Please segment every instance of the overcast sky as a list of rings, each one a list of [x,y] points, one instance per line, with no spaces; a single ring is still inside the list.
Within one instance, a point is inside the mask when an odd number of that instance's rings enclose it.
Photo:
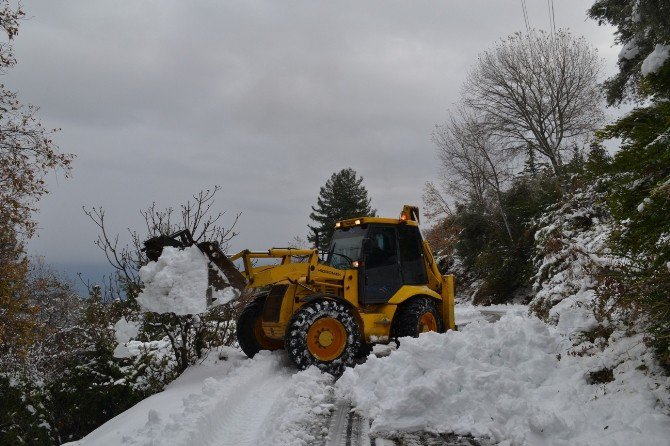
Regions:
[[[112,232],[141,227],[140,210],[155,201],[160,207],[177,206],[202,189],[222,185],[216,205],[232,214],[242,212],[232,250],[286,245],[295,235],[305,236],[309,213],[320,188],[333,172],[350,166],[363,176],[374,206],[384,216],[396,216],[404,203],[421,204],[422,184],[435,178],[438,168],[430,136],[435,124],[445,121],[467,72],[479,54],[498,39],[525,28],[520,1],[487,0],[433,1],[166,1],[23,0],[27,15],[14,46],[19,65],[0,80],[19,93],[22,101],[38,105],[44,125],[63,129],[54,137],[61,150],[76,154],[72,179],[52,178],[49,184],[51,194],[41,201],[39,237],[31,242],[31,251],[70,273],[99,271],[105,259],[93,244],[97,230],[82,212],[81,206],[104,206]],[[614,73],[617,49],[612,46],[612,31],[585,18],[590,1],[562,0],[555,2],[556,25],[588,38],[604,58],[606,73]],[[531,26],[547,29],[549,22],[546,0],[526,0]]]

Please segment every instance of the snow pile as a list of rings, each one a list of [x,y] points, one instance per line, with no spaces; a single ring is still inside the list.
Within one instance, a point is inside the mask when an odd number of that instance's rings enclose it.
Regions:
[[[284,445],[307,446],[318,444],[318,440],[327,434],[326,424],[334,407],[332,403],[334,390],[332,386],[333,378],[330,374],[324,374],[317,368],[313,366],[306,370],[298,373],[291,377],[290,381],[270,413],[268,418],[272,420],[261,433],[258,445]],[[321,429],[314,429],[315,426],[321,426]]]
[[[174,355],[172,351],[172,346],[168,337],[165,337],[159,340],[147,341],[130,340],[124,343],[119,343],[116,347],[113,353],[114,357],[121,359],[122,358],[134,358],[144,354],[157,361],[168,360],[173,360]]]
[[[114,326],[115,337],[118,344],[113,354],[117,358],[125,358],[134,356],[128,348],[129,342],[139,334],[139,325],[136,321],[128,320],[123,316]]]
[[[494,322],[500,319],[501,316],[508,313],[513,313],[524,314],[528,313],[528,306],[517,304],[503,304],[483,306],[477,306],[465,301],[459,302],[455,305],[455,318],[457,326],[461,328],[474,321],[481,320],[485,320],[489,322]]]
[[[136,300],[144,312],[173,313],[178,315],[199,314],[208,311],[206,296],[208,284],[208,261],[204,254],[195,245],[182,250],[172,247],[165,247],[158,261],[149,263],[141,268],[139,273],[145,287]],[[213,306],[225,304],[235,299],[239,293],[230,287],[218,291],[213,289]]]
[[[488,437],[505,445],[635,445],[666,444],[670,434],[670,420],[657,405],[668,382],[656,382],[644,374],[631,361],[619,363],[620,356],[630,354],[641,339],[630,338],[607,355],[613,368],[614,381],[600,385],[590,385],[587,381],[589,367],[603,367],[599,358],[569,355],[562,335],[535,317],[509,314],[492,324],[481,321],[471,323],[461,331],[443,334],[425,333],[417,339],[403,338],[399,349],[386,358],[369,358],[365,364],[347,370],[335,386],[337,394],[352,401],[357,411],[373,419],[372,431],[377,433],[426,430]]]
[[[644,77],[659,70],[663,66],[670,55],[670,45],[657,44],[654,49],[644,60],[641,67],[641,72]]]
[[[210,353],[203,361],[191,367],[159,393],[144,400],[71,445],[169,445],[214,444],[221,446],[282,445],[301,446],[324,444],[334,404],[351,401],[358,412],[373,419],[372,429],[376,434],[387,437],[402,430],[427,430],[489,437],[499,445],[585,445],[637,445],[666,444],[670,434],[670,420],[662,408],[669,403],[667,393],[668,379],[649,376],[645,370],[652,367],[653,359],[642,343],[642,335],[626,337],[616,332],[600,355],[588,355],[586,342],[576,346],[552,326],[524,312],[520,306],[478,309],[479,318],[472,306],[458,311],[472,320],[458,332],[422,334],[418,339],[402,338],[399,349],[387,348],[383,358],[371,356],[366,363],[349,370],[333,385],[333,378],[315,368],[297,372],[283,351],[261,352],[250,360],[235,349],[225,347]],[[502,316],[498,321],[486,322],[494,312]],[[610,373],[610,378],[597,380],[593,377]]]

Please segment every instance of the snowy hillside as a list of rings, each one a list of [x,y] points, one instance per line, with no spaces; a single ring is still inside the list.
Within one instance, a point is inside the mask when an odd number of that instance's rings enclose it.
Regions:
[[[291,367],[283,351],[260,354],[249,360],[236,350],[228,348],[211,353],[202,363],[190,368],[162,392],[148,398],[72,445],[185,445],[190,444],[253,445],[373,444],[402,444],[408,438],[431,438],[431,444],[584,445],[666,445],[670,434],[670,420],[662,408],[667,406],[666,382],[646,375],[641,362],[650,360],[639,338],[627,338],[615,343],[600,356],[582,356],[571,351],[572,343],[557,329],[528,314],[524,306],[486,308],[483,313],[476,307],[460,306],[457,316],[462,325],[461,331],[443,334],[427,333],[416,339],[404,338],[399,349],[378,347],[368,361],[349,370],[337,381],[313,368],[299,372]],[[589,371],[600,370],[605,364],[613,367],[613,381],[590,384]]]

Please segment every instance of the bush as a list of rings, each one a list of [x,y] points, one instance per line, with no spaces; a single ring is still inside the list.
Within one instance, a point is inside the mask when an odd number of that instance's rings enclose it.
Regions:
[[[503,205],[506,210],[513,237],[512,242],[499,216],[485,211],[472,205],[458,205],[453,220],[461,228],[456,245],[456,253],[462,260],[464,266],[481,284],[474,297],[474,304],[492,304],[508,302],[516,298],[523,298],[530,287],[534,271],[533,263],[535,230],[531,222],[542,213],[546,207],[559,200],[561,192],[557,181],[550,175],[539,174],[533,177],[518,177],[507,191],[503,192]]]
[[[20,380],[15,377],[0,376],[0,435],[0,445],[51,445],[57,443],[51,423],[51,417],[44,404],[47,398],[43,389],[28,380]]]

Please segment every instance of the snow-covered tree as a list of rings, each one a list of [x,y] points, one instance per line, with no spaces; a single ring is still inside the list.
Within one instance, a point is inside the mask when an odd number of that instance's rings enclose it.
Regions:
[[[618,60],[619,71],[604,83],[607,95],[607,100],[610,105],[615,105],[626,99],[635,100],[658,94],[668,97],[670,90],[668,55],[670,48],[670,0],[596,0],[589,10],[589,16],[602,24],[609,24],[615,27],[615,43],[622,45]]]
[[[0,84],[0,355],[8,354],[13,356],[22,352],[35,340],[35,314],[38,308],[30,300],[32,291],[29,277],[30,263],[25,254],[24,243],[34,233],[36,222],[33,217],[37,201],[48,192],[45,178],[47,174],[57,171],[69,172],[72,155],[59,153],[57,147],[51,139],[51,132],[44,128],[36,115],[37,108],[20,102],[16,93]],[[16,65],[11,41],[18,35],[20,20],[25,16],[20,5],[14,6],[7,0],[0,0],[0,76]]]
[[[653,342],[666,366],[670,368],[670,302],[668,291],[670,287],[670,214],[670,2],[666,0],[654,1],[648,0],[604,1],[595,2],[590,11],[592,17],[616,27],[616,42],[624,45],[619,57],[619,72],[606,83],[609,102],[615,104],[628,97],[637,100],[640,105],[623,117],[600,132],[601,139],[621,139],[621,145],[611,163],[603,165],[600,170],[613,178],[606,198],[616,222],[611,239],[613,252],[628,260],[606,274],[604,291],[608,298],[624,307],[635,308],[640,316],[647,321]]]
[[[233,335],[237,309],[230,305],[216,307],[202,314],[181,314],[141,311],[136,299],[144,286],[138,271],[150,261],[142,250],[144,240],[159,235],[168,235],[182,229],[189,229],[196,241],[216,241],[223,251],[227,250],[228,243],[236,234],[234,229],[239,213],[228,227],[223,225],[224,212],[214,212],[215,197],[221,187],[217,186],[200,192],[177,209],[170,207],[161,210],[155,203],[139,213],[145,218],[146,232],[129,230],[130,244],[120,245],[118,235],[111,235],[106,223],[104,210],[100,208],[84,211],[99,228],[97,244],[116,271],[103,292],[103,299],[107,301],[118,301],[123,308],[119,315],[135,321],[141,326],[140,339],[147,342],[164,340],[169,344],[174,359],[166,365],[176,368],[177,374],[182,372],[201,357],[209,348],[223,344],[229,345],[236,340]],[[206,276],[206,262],[202,273]]]

